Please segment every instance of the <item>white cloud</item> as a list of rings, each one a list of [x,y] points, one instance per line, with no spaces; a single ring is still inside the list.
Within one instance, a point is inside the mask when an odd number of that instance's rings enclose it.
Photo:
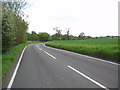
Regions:
[[[64,30],[65,30],[65,28],[70,28],[70,33],[74,35],[78,36],[80,32],[85,32],[86,35],[95,36],[113,35],[117,35],[118,33],[118,0],[27,0],[28,2],[32,2],[33,4],[29,8],[25,10],[25,13],[29,15],[29,16],[28,20],[30,21],[29,30],[29,32],[33,31],[40,32],[47,32],[54,35],[55,31],[51,30],[55,27],[59,27]],[[66,31],[62,31],[64,32]]]

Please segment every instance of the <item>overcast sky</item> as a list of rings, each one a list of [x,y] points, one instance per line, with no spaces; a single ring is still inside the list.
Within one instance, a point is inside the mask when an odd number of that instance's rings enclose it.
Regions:
[[[84,32],[87,37],[89,35],[94,37],[97,36],[116,35],[118,35],[118,1],[120,0],[26,0],[32,5],[25,10],[25,14],[26,14],[29,16],[27,20],[30,22],[29,27],[29,32],[34,31],[38,33],[41,32],[47,32],[52,35],[53,34],[56,32],[53,29],[53,28],[58,27],[62,30],[62,34],[66,33],[66,28],[70,28],[70,34],[77,36],[82,32]]]

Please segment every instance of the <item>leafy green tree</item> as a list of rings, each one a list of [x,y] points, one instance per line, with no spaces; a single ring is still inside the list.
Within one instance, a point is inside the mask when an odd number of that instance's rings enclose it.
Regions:
[[[63,40],[67,40],[67,35],[65,34],[66,35],[61,35],[62,39]]]
[[[17,28],[16,26],[17,30],[16,28],[16,44],[20,44],[26,42],[27,41],[27,37],[26,33],[27,33],[28,26],[27,22],[26,22],[23,20],[18,20],[22,18],[18,18],[17,22],[16,23]]]
[[[34,31],[32,31],[31,37],[31,41],[38,41],[39,39],[39,38],[36,32]]]
[[[39,41],[39,38],[36,32],[34,31],[32,31],[31,34],[27,32],[27,40],[30,41]]]
[[[14,27],[13,16],[12,18],[13,14],[11,11],[10,11],[4,8],[2,10],[2,15],[3,13],[2,18],[2,50],[3,52],[7,51],[7,49],[13,45],[15,37],[15,29],[13,29]]]
[[[8,49],[16,44],[18,44],[26,42],[27,40],[26,32],[28,28],[28,23],[23,19],[24,13],[23,14],[22,10],[26,5],[27,3],[23,0],[19,0],[16,2],[13,0],[10,1],[12,2],[6,2],[6,0],[3,0],[2,9],[2,47],[3,45],[2,50],[4,52],[6,52]]]
[[[27,41],[31,41],[31,34],[27,32]]]
[[[39,40],[40,41],[49,41],[50,35],[48,34],[49,33],[43,32],[38,34]]]

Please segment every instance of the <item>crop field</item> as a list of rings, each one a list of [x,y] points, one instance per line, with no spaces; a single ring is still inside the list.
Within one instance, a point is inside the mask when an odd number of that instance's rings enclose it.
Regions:
[[[109,60],[116,62],[118,62],[118,54],[120,51],[118,49],[118,38],[100,38],[98,39],[94,39],[78,40],[66,40],[56,41],[52,41],[48,43],[45,44],[52,47],[53,47],[67,50],[75,52],[82,54],[83,54],[96,57],[104,59]]]

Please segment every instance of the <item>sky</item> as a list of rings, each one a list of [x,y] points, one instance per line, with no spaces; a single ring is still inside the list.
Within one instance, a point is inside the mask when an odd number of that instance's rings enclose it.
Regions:
[[[29,22],[29,27],[28,32],[34,31],[37,33],[42,32],[46,32],[52,35],[56,33],[55,30],[52,29],[58,26],[61,31],[62,29],[62,34],[65,34],[67,28],[70,28],[70,34],[76,36],[77,36],[82,32],[84,32],[86,36],[90,36],[94,37],[99,36],[114,35],[118,35],[118,1],[120,0],[25,0],[31,4],[28,8],[24,10],[25,14],[28,15],[27,21]]]

